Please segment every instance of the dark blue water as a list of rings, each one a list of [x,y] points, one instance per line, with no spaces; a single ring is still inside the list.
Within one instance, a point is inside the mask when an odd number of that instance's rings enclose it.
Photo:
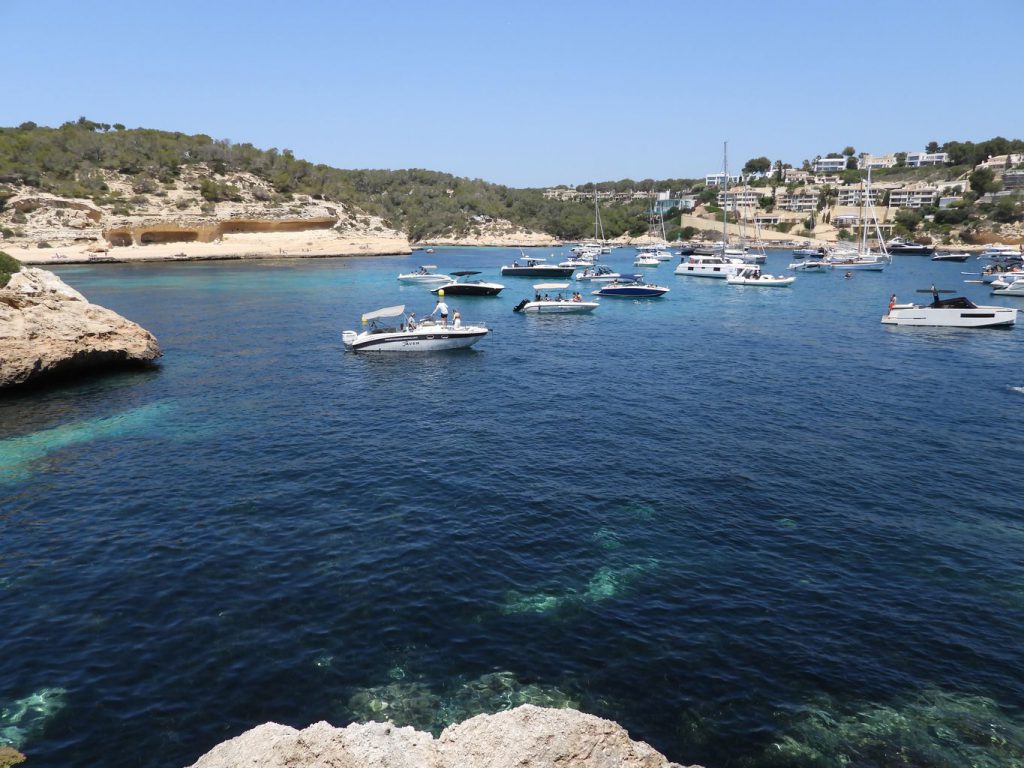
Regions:
[[[394,276],[427,258],[442,269],[481,268],[491,278],[514,252],[443,249],[428,257],[249,263],[68,267],[59,272],[74,287],[155,332],[166,352],[159,368],[0,401],[0,743],[15,744],[38,766],[182,766],[227,737],[269,719],[295,725],[386,717],[428,729],[525,701],[573,706],[614,719],[676,760],[718,766],[835,765],[844,753],[867,765],[1004,765],[1023,756],[1024,517],[1018,483],[1022,454],[1016,427],[1024,400],[1022,332],[898,329],[879,324],[891,291],[904,300],[933,281],[988,302],[986,288],[961,285],[963,266],[901,256],[885,274],[802,274],[791,290],[741,288],[650,271],[673,289],[662,301],[605,301],[592,317],[524,317],[511,312],[532,281],[507,277],[503,296],[449,302],[494,329],[473,351],[379,358],[343,353],[339,337],[364,311],[403,302],[423,315],[434,303],[426,288],[399,285]],[[607,262],[625,268],[633,251],[617,251]],[[789,254],[775,254],[768,268],[785,267]]]

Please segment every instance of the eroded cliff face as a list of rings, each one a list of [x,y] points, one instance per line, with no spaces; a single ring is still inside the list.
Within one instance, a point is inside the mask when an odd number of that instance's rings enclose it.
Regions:
[[[157,340],[148,331],[108,309],[92,304],[52,273],[38,268],[24,268],[11,277],[5,288],[0,289],[0,388],[22,385],[58,376],[147,363],[160,356]]]
[[[492,715],[480,715],[444,730],[438,738],[412,728],[374,722],[337,728],[321,721],[301,731],[273,723],[264,724],[221,744],[199,759],[191,768],[373,768],[680,768],[647,744],[631,740],[627,732],[616,723],[569,709],[551,709],[527,705]]]
[[[0,211],[4,248],[26,263],[56,260],[81,261],[97,254],[109,254],[115,258],[146,258],[165,258],[173,252],[161,252],[161,245],[203,258],[231,255],[361,255],[411,252],[407,236],[387,226],[383,221],[350,206],[301,195],[278,195],[268,182],[250,173],[218,174],[205,166],[183,166],[180,177],[169,183],[140,189],[133,186],[132,178],[112,171],[100,171],[111,196],[101,204],[82,199],[65,198],[26,187],[13,188],[14,194]],[[231,200],[208,200],[203,197],[204,184],[230,191]],[[189,246],[218,244],[223,254],[209,248],[190,251]]]

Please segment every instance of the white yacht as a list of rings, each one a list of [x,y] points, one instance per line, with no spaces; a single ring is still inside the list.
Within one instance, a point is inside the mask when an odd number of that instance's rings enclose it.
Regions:
[[[598,302],[584,300],[581,294],[574,292],[571,298],[565,298],[562,292],[569,287],[569,283],[541,283],[533,285],[535,295],[532,300],[528,299],[522,300],[512,311],[519,312],[545,314],[579,314],[591,312],[599,306]],[[555,296],[551,298],[550,291],[556,291]]]
[[[397,279],[401,282],[409,284],[421,284],[444,283],[449,282],[449,277],[443,274],[439,274],[433,271],[437,269],[437,265],[421,265],[417,271],[409,273],[399,274]]]
[[[718,255],[699,255],[695,252],[675,267],[674,274],[679,275],[724,279],[730,275],[734,276],[748,266],[741,258],[729,257],[728,258]]]
[[[1015,325],[1018,310],[1014,308],[976,305],[965,297],[955,297],[942,300],[935,291],[933,301],[930,305],[896,304],[894,294],[887,314],[881,318],[881,323],[902,326],[943,327],[954,328],[988,328],[1009,327]]]
[[[796,276],[776,276],[769,274],[763,274],[758,266],[748,266],[734,275],[727,276],[726,280],[729,285],[736,285],[762,287],[789,287],[796,281]]]
[[[638,274],[634,275],[626,275],[613,271],[610,267],[603,265],[598,265],[584,268],[583,271],[575,275],[575,280],[579,281],[602,282],[610,282],[622,279],[635,279],[643,276]]]
[[[361,332],[347,330],[341,334],[346,351],[359,352],[427,352],[469,347],[488,334],[488,329],[481,325],[443,324],[429,318],[417,323],[412,315],[405,315],[405,305],[398,305],[363,314],[361,320],[368,328]],[[396,326],[386,326],[383,321],[401,317],[402,321]]]
[[[658,267],[661,262],[658,258],[651,254],[640,252],[633,262],[633,266],[638,267]]]
[[[1017,278],[1017,279],[993,281],[990,285],[993,286],[992,295],[1007,296],[1024,297],[1024,278]]]

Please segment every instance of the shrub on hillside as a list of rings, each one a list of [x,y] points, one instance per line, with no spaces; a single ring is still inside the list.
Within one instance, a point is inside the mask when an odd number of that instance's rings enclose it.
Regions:
[[[4,252],[0,251],[0,287],[6,287],[7,283],[12,275],[21,270],[21,264],[15,259]]]

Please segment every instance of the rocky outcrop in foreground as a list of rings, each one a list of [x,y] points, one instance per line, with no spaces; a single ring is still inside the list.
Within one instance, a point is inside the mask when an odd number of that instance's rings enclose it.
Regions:
[[[301,730],[269,722],[221,744],[199,759],[191,768],[381,768],[681,768],[645,743],[632,741],[626,731],[616,723],[570,709],[550,709],[527,705],[492,715],[480,715],[444,730],[438,739],[409,727],[399,728],[390,723],[369,722],[336,729],[323,721]]]
[[[20,385],[55,376],[149,362],[160,356],[157,340],[148,331],[108,309],[92,304],[52,273],[38,268],[24,268],[11,277],[5,288],[0,289],[0,388]]]

